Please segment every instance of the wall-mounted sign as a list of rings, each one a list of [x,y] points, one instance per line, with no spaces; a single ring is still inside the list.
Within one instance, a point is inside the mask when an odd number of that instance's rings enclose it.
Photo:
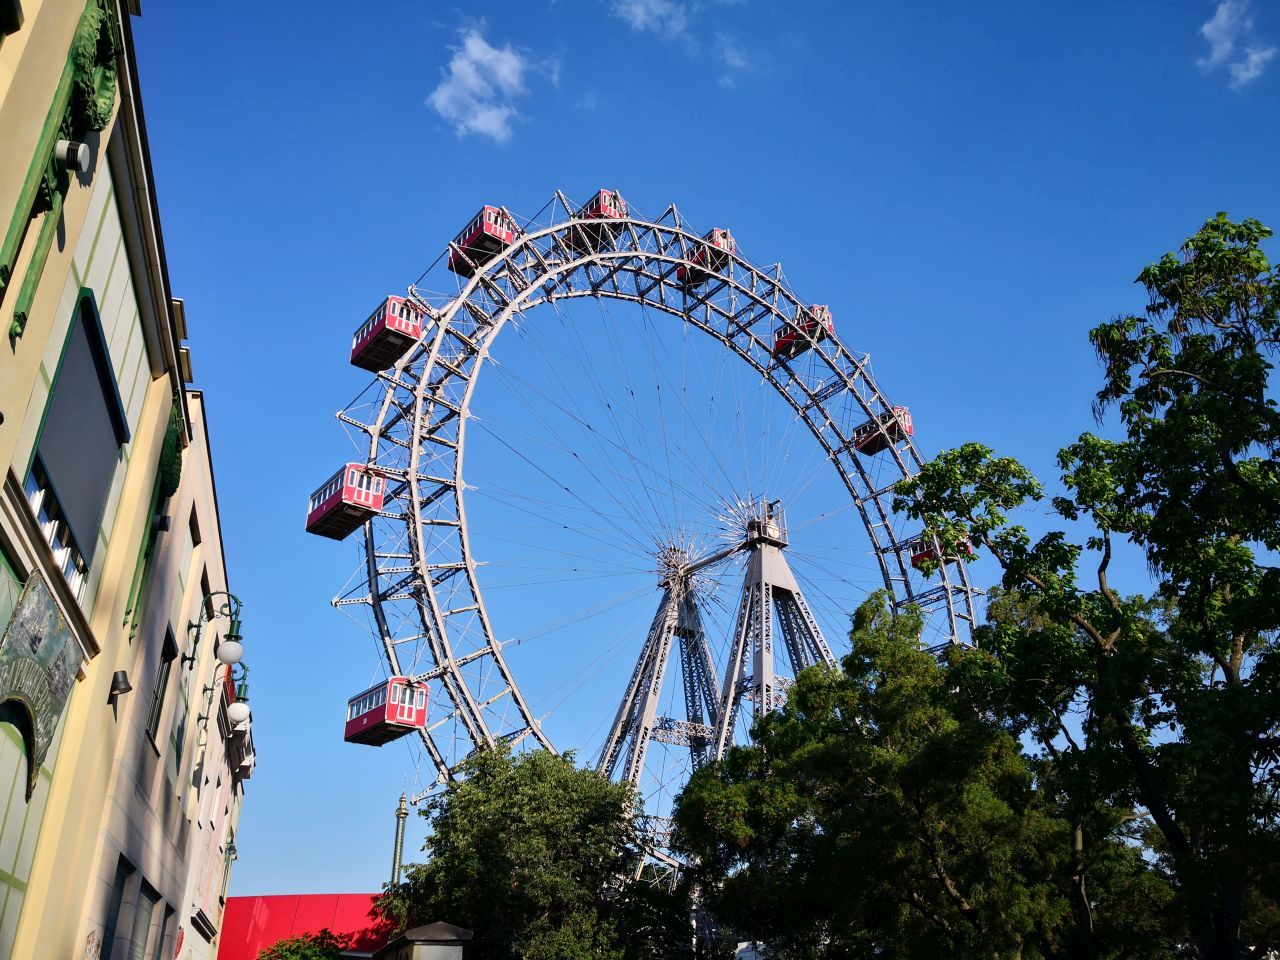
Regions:
[[[26,584],[0,642],[0,705],[16,705],[20,728],[24,719],[29,728],[22,731],[28,762],[27,801],[32,797],[40,767],[45,759],[84,656],[66,619],[41,575],[34,571]]]

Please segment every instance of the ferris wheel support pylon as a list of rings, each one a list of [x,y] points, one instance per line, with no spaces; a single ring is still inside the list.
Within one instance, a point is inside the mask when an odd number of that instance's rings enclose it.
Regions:
[[[742,701],[751,700],[756,718],[770,712],[785,703],[785,681],[776,672],[774,635],[775,615],[794,674],[819,663],[834,669],[837,662],[813,617],[782,551],[787,542],[781,515],[776,510],[776,504],[766,504],[762,515],[749,521],[747,545],[750,553],[726,669],[712,742],[712,756],[721,760],[731,745]]]
[[[651,738],[690,748],[692,768],[697,769],[706,759],[710,736],[716,721],[715,671],[689,573],[678,569],[667,576],[658,609],[601,752],[597,767],[602,773],[638,784]],[[685,720],[657,716],[673,641],[678,649],[686,708]]]

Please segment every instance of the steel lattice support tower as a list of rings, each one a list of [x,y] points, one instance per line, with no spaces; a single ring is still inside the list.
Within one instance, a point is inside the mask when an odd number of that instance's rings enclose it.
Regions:
[[[716,718],[716,672],[699,613],[688,567],[681,567],[668,574],[659,607],[601,753],[598,769],[613,778],[622,760],[621,779],[635,783],[639,781],[650,739],[689,747],[694,770],[705,762]],[[686,712],[685,721],[658,716],[658,706],[674,640],[681,664]]]
[[[789,680],[776,674],[775,617],[794,674],[818,662],[833,667],[837,664],[782,553],[787,541],[782,518],[774,503],[766,505],[763,516],[749,521],[745,548],[750,551],[734,632],[713,733],[712,756],[720,760],[732,743],[738,713],[744,698],[753,702],[753,715],[760,716],[783,705]]]

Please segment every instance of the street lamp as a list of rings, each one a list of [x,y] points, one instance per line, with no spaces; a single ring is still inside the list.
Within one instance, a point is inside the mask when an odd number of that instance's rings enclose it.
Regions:
[[[214,706],[215,695],[229,679],[235,694],[235,699],[226,706],[226,719],[234,727],[249,719],[251,715],[249,704],[247,679],[248,667],[242,663],[225,665],[226,673],[219,682],[216,669],[214,683],[202,687],[205,700],[205,710],[197,718],[197,723],[203,725],[215,711]]]
[[[241,673],[236,688],[236,700],[227,706],[227,718],[234,726],[246,721],[250,718],[251,712],[248,701],[248,689],[247,680],[248,668],[240,664]]]
[[[180,661],[191,671],[198,659],[197,652],[204,626],[213,619],[228,618],[229,625],[215,654],[219,662],[229,667],[239,663],[243,656],[242,625],[240,617],[241,601],[234,595],[224,591],[215,591],[203,596],[201,604],[201,615],[198,620],[188,621],[188,636],[194,635],[191,645],[191,653],[183,656]],[[211,606],[214,596],[227,598],[215,609]]]

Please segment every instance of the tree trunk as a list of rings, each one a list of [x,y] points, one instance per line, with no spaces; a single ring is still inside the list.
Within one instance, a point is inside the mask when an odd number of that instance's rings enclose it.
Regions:
[[[1072,909],[1083,940],[1071,950],[1072,956],[1087,960],[1093,960],[1097,955],[1097,946],[1092,909],[1089,900],[1087,882],[1084,865],[1084,838],[1083,823],[1077,818],[1073,824],[1072,845]]]

